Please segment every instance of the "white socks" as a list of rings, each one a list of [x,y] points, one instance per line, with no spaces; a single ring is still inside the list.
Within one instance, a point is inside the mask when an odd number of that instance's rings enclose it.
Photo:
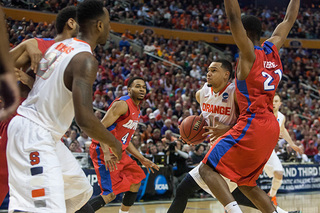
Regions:
[[[277,205],[276,209],[278,213],[288,213],[288,212],[282,209],[278,206]]]
[[[242,212],[239,206],[236,201],[234,201],[230,203],[225,206],[225,209],[227,213],[242,213]]]
[[[270,191],[270,195],[268,196],[273,197],[276,195],[276,194],[282,183],[282,179],[277,179],[274,177],[273,176],[271,189]]]
[[[123,211],[120,209],[119,208],[119,213],[129,213],[129,211]]]

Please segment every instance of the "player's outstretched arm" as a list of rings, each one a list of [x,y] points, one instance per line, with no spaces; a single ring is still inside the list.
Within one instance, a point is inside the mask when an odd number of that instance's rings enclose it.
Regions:
[[[288,142],[291,148],[300,154],[303,154],[303,150],[298,146],[294,143],[292,139],[284,125],[285,121],[285,119],[284,119],[281,125],[280,130],[280,134],[284,140],[285,139]]]
[[[31,69],[35,71],[36,71],[39,63],[42,57],[42,53],[38,48],[38,42],[34,39],[29,39],[21,43],[16,47],[11,50],[10,49],[10,54],[14,62],[14,67],[19,68],[24,67],[30,64]]]
[[[3,109],[0,109],[0,121],[6,118],[10,115],[15,111],[19,104],[19,91],[14,73],[13,64],[11,59],[8,53],[9,51],[9,45],[7,33],[5,26],[6,26],[3,12],[1,6],[0,9],[0,48],[0,94],[5,104]]]
[[[131,142],[130,142],[127,148],[125,149],[142,163],[142,165],[144,165],[147,169],[149,174],[149,168],[153,174],[154,172],[153,168],[154,170],[155,168],[158,172],[159,171],[159,167],[154,163],[148,159],[143,156],[134,146]]]
[[[122,153],[122,145],[102,124],[97,117],[93,114],[92,95],[92,86],[95,79],[98,66],[96,59],[89,53],[79,53],[72,59],[67,68],[64,75],[64,81],[67,88],[71,90],[73,98],[75,113],[76,122],[85,133],[90,137],[100,142],[100,144],[107,144],[112,150],[115,156],[120,160]]]
[[[243,70],[241,70],[241,76],[242,76],[246,77],[249,72],[251,67],[255,60],[254,46],[252,42],[248,37],[245,29],[242,23],[241,18],[241,13],[240,8],[238,2],[238,0],[224,0],[225,8],[233,38],[236,44],[240,51],[241,62],[242,61],[249,64],[249,69]],[[242,80],[244,79],[239,79]]]
[[[269,41],[274,44],[277,48],[279,51],[280,49],[284,43],[292,27],[296,20],[299,10],[300,4],[300,0],[291,0],[289,4],[287,9],[286,14],[283,21],[277,26],[272,35],[267,41]]]

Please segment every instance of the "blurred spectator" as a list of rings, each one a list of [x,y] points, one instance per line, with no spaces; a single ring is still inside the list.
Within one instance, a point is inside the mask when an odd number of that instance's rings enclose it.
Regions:
[[[309,143],[309,147],[305,150],[305,154],[309,157],[313,157],[314,155],[318,154],[318,149],[316,148],[313,140],[310,140]]]
[[[146,125],[150,125],[154,131],[155,128],[156,129],[160,129],[161,127],[156,121],[154,113],[150,113],[149,116],[149,121],[146,122]]]
[[[166,119],[164,123],[164,125],[161,129],[161,136],[164,137],[167,130],[171,130],[170,132],[172,133],[173,131],[171,119]]]
[[[130,45],[129,41],[128,41],[126,36],[124,35],[123,34],[119,43],[119,48],[121,52],[125,46],[126,52],[127,54],[129,51]]]
[[[317,147],[318,152],[315,156],[314,154],[314,162],[319,164],[320,162],[320,143]]]
[[[78,143],[79,141],[80,147],[84,149],[85,147],[86,142],[90,142],[91,140],[91,138],[87,136],[85,132],[81,130],[80,136],[77,138]]]
[[[70,144],[69,146],[69,150],[72,152],[82,153],[83,151],[83,150],[80,146],[79,142],[77,140],[73,140]]]
[[[70,135],[67,139],[67,144],[65,144],[69,147],[71,143],[71,142],[76,140],[78,136],[77,130],[73,130],[75,129],[71,130]]]
[[[161,143],[168,143],[173,142],[177,140],[177,138],[172,135],[172,131],[171,130],[167,130],[166,129],[165,134],[161,141],[163,142]]]
[[[160,129],[156,128],[158,129],[154,129],[152,135],[152,139],[154,143],[158,143],[156,142],[161,141],[161,133]]]
[[[99,109],[104,109],[104,104],[101,100],[101,95],[97,94],[93,97],[95,97],[93,103],[92,102],[93,106],[94,107],[95,107]]]
[[[191,156],[190,156],[192,160],[192,164],[195,165],[199,164],[203,159],[205,155],[204,153],[205,147],[203,144],[199,144],[195,146],[195,148],[194,152],[192,152]]]

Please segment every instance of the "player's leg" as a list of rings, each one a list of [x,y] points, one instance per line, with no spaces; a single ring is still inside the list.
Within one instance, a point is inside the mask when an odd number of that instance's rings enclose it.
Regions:
[[[85,174],[81,168],[77,161],[70,151],[62,142],[58,140],[56,147],[56,153],[60,161],[64,183],[65,198],[67,213],[72,213],[76,211],[86,204],[92,195],[93,191],[92,187]],[[88,213],[91,212],[87,210]],[[93,212],[95,211],[90,211]]]
[[[276,212],[276,208],[273,205],[270,199],[266,193],[261,189],[257,186],[246,186],[242,185],[244,186],[238,186],[238,187],[245,196],[249,198],[256,207],[258,207],[258,209],[264,213],[272,213]]]
[[[271,198],[272,202],[277,206],[278,205],[276,199],[276,194],[282,183],[283,176],[284,170],[280,160],[279,159],[274,150],[273,151],[271,155],[264,168],[264,170],[269,177],[272,178],[272,183],[271,188],[268,194]]]
[[[123,198],[121,207],[119,211],[120,213],[124,212],[128,212],[130,208],[134,203],[137,197],[137,194],[141,185],[141,182],[146,176],[144,172],[131,157],[124,153],[122,156],[122,160],[121,160],[123,167],[122,171],[121,172],[121,179],[119,183],[114,185],[114,191],[118,193],[125,192]],[[112,177],[114,180],[114,176],[112,173]]]
[[[130,187],[130,191],[125,192],[123,196],[122,203],[120,208],[119,213],[127,213],[132,205],[133,205],[137,197],[137,194],[141,185],[141,183],[137,183],[139,184],[132,184]]]
[[[7,136],[7,123],[3,121],[1,122],[0,123],[0,166],[1,164],[0,171],[0,206],[8,193],[9,189],[8,184],[8,175],[7,160],[6,156]]]
[[[242,212],[240,208],[235,200],[231,194],[228,186],[226,182],[221,176],[218,172],[216,172],[214,168],[211,167],[206,164],[202,164],[199,169],[199,172],[202,178],[208,186],[211,191],[214,195],[222,204],[225,208],[225,210],[229,213],[238,213]]]
[[[10,194],[9,213],[18,210],[28,212],[66,212],[64,186],[61,167],[58,156],[56,155],[55,148],[56,150],[55,142],[50,132],[29,120],[20,116],[16,116],[10,123],[8,129],[7,159],[8,161]]]
[[[197,190],[201,189],[201,188],[196,182],[190,174],[189,172],[186,177],[183,180],[178,186],[176,190],[176,195],[171,205],[168,210],[168,213],[180,213],[184,212],[185,209],[187,204],[188,198]]]
[[[116,198],[116,196],[113,192],[112,187],[112,183],[110,173],[110,171],[106,169],[105,165],[103,152],[102,149],[99,144],[92,143],[90,146],[90,154],[95,170],[102,193],[99,195],[90,199],[85,205],[84,207],[77,211],[77,213],[86,213],[88,207],[89,209],[91,205],[91,208],[95,211],[99,210],[101,208]],[[119,170],[119,165],[118,168]]]

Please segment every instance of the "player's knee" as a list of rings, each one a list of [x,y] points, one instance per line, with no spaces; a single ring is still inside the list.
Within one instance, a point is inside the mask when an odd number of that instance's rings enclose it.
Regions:
[[[110,194],[106,195],[102,195],[102,197],[106,204],[107,203],[108,203],[112,201],[116,198],[116,196],[112,191]]]
[[[283,171],[274,171],[274,178],[281,180],[283,179]]]
[[[132,184],[130,187],[130,191],[133,192],[138,192],[141,185],[141,182],[140,182],[136,184]]]
[[[128,191],[126,192],[125,193],[123,197],[122,204],[125,206],[132,206],[134,203],[137,197],[137,192]]]

